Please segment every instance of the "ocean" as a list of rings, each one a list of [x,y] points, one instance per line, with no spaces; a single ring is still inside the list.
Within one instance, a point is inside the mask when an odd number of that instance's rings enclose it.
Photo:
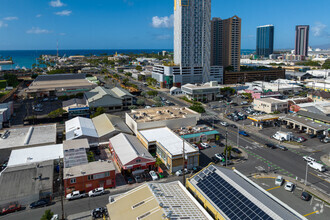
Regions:
[[[34,63],[37,63],[37,59],[42,55],[56,55],[57,51],[55,50],[0,50],[0,59],[9,59],[10,56],[15,64],[9,65],[0,65],[0,70],[7,70],[21,68],[25,68],[30,69]],[[100,50],[95,50],[91,49],[89,50],[59,50],[59,56],[63,57],[64,55],[67,57],[74,55],[94,55],[98,56],[102,54],[106,54],[111,55],[115,54],[116,52],[120,54],[121,53],[127,54],[134,53],[132,54],[149,53],[156,53],[160,52],[164,50],[166,51],[170,51],[172,50],[160,49],[150,49],[128,50],[130,49],[122,50],[124,49],[118,50],[106,50],[108,49]],[[241,50],[241,54],[250,54],[256,51],[254,50]]]

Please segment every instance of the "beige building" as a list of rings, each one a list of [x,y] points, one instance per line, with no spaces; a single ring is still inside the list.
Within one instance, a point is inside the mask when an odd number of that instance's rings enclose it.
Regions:
[[[147,220],[162,219],[174,219],[209,220],[213,219],[208,213],[178,180],[174,182],[166,183],[146,183],[131,190],[117,197],[110,197],[110,202],[107,206],[109,216],[111,220],[123,220],[123,215],[127,219]]]
[[[152,108],[146,109],[142,109],[132,110],[131,113],[126,113],[126,123],[132,131],[136,134],[138,130],[148,129],[155,128],[164,127],[168,127],[171,129],[176,129],[181,127],[192,126],[196,126],[197,122],[202,115],[188,108],[184,107],[172,106],[166,107]]]
[[[213,18],[211,22],[211,66],[222,66],[225,68],[229,66],[233,67],[234,71],[240,71],[240,60],[241,38],[241,18],[236,16],[226,19],[222,20],[221,18]]]
[[[287,112],[288,108],[288,102],[286,101],[273,98],[262,98],[260,99],[254,99],[253,106],[254,106],[254,110],[260,111],[268,113],[272,113],[275,111],[283,112]]]

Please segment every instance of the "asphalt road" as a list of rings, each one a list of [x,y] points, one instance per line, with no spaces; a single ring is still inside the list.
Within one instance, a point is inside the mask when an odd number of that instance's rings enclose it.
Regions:
[[[261,166],[267,171],[269,169],[278,173],[293,177],[293,178],[297,177],[304,180],[306,175],[306,162],[302,159],[302,155],[311,155],[313,158],[314,154],[313,153],[305,154],[299,151],[290,149],[288,151],[284,151],[277,149],[270,149],[264,146],[264,144],[271,141],[271,140],[268,141],[260,138],[252,134],[248,134],[251,136],[247,137],[239,136],[239,144],[249,155],[248,161],[253,160],[257,160],[258,162],[251,165],[245,163],[238,166],[237,165],[237,169],[248,175],[248,174],[257,172],[257,167]],[[307,181],[311,184],[316,186],[325,192],[325,193],[330,194],[330,181],[326,179],[330,177],[330,171],[328,170],[322,173],[308,167],[308,172]],[[234,143],[237,143],[237,130],[230,127],[228,127],[228,140]],[[225,128],[221,126],[217,126],[220,133],[225,135]]]

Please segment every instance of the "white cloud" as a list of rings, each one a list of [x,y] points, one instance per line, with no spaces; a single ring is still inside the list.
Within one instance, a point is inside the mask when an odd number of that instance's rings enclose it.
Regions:
[[[54,0],[50,2],[49,1],[49,5],[53,7],[61,7],[66,5],[60,1],[62,0]]]
[[[5,17],[3,20],[11,21],[14,20],[18,20],[18,17]]]
[[[48,34],[52,32],[46,29],[42,29],[38,27],[32,27],[31,29],[26,31],[26,33],[31,34]]]
[[[152,26],[155,28],[172,28],[174,25],[174,16],[172,13],[172,15],[168,17],[168,16],[161,17],[155,16],[152,18]]]
[[[324,24],[320,22],[316,22],[314,26],[313,25],[311,29],[312,31],[314,36],[319,37],[330,37],[330,35],[327,31],[326,28],[327,30],[327,25]]]
[[[40,18],[42,15],[41,14],[37,14],[36,17],[36,18]]]
[[[0,20],[0,28],[5,27],[7,27],[9,25]]]
[[[61,16],[70,16],[72,12],[71,10],[62,10],[64,11],[57,12],[54,14]]]

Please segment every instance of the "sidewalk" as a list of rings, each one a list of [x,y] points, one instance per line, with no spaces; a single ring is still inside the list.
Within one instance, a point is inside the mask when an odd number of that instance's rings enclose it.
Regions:
[[[320,157],[320,158],[323,163],[327,166],[330,167],[330,154],[327,154]]]

